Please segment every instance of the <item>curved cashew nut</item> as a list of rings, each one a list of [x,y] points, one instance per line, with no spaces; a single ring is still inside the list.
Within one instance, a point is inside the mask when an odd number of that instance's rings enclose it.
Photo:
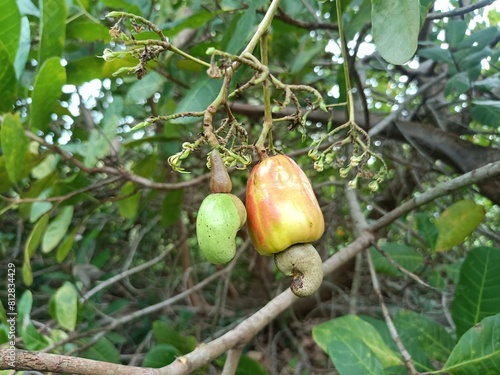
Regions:
[[[293,293],[299,297],[308,297],[315,293],[321,284],[323,279],[323,268],[321,258],[315,248],[310,244],[295,244],[283,251],[274,255],[275,264],[280,271],[286,275],[292,277],[292,282],[290,287]]]

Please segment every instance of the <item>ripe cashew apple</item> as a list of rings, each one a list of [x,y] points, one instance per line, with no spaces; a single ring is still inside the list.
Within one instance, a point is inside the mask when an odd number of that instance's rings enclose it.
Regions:
[[[215,193],[207,196],[203,201],[198,212],[196,223],[197,238],[201,252],[206,259],[215,264],[223,264],[227,263],[234,258],[236,251],[236,245],[235,240],[237,232],[245,223],[247,214],[244,206],[242,202],[237,196],[227,193]]]
[[[254,246],[260,254],[268,256],[280,252],[297,243],[308,243],[319,239],[324,231],[324,218],[311,185],[307,177],[300,167],[289,157],[285,155],[277,155],[264,159],[252,169],[247,183],[246,202],[248,217],[247,227]]]
[[[320,238],[324,231],[324,219],[311,185],[302,169],[289,157],[285,155],[277,155],[272,157],[265,158],[253,168],[247,183],[246,202],[248,218],[247,227],[254,246],[261,255],[274,255],[274,259],[278,269],[286,275],[292,277],[291,292],[300,297],[306,297],[312,295],[321,285],[323,278],[323,271],[321,258],[314,247],[309,243]]]

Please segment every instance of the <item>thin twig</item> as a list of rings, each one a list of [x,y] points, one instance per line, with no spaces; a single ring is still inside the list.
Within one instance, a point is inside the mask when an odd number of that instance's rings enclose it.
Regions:
[[[426,288],[436,292],[441,293],[441,291],[425,282],[417,275],[411,272],[402,266],[398,263],[384,250],[375,242],[371,245],[374,247],[395,267],[401,272],[405,274],[418,283]]]
[[[441,19],[447,17],[454,17],[466,14],[478,9],[485,7],[494,3],[496,0],[481,0],[476,3],[449,11],[445,12],[433,13],[429,13],[426,17],[427,20]]]
[[[405,365],[407,368],[410,375],[414,375],[418,374],[418,373],[413,364],[411,356],[407,350],[402,342],[394,324],[387,308],[384,301],[375,269],[373,263],[371,256],[370,250],[368,248],[365,253],[372,281],[373,288],[376,295],[379,301],[385,321],[391,336],[398,348],[403,357]]]

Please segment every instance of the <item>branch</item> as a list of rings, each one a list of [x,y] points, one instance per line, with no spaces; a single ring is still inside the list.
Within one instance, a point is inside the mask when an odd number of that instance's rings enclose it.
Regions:
[[[155,370],[111,364],[66,356],[61,356],[43,353],[32,353],[16,350],[19,354],[16,368],[20,370],[37,370],[57,372],[69,372],[82,375],[120,374],[125,375],[131,374],[138,375],[174,375],[187,374],[205,365],[231,349],[244,344],[252,338],[263,328],[290,306],[299,299],[288,288],[259,310],[234,328],[218,338],[177,359],[171,364],[161,369]],[[361,251],[369,247],[374,240],[374,232],[388,225],[398,218],[419,207],[437,198],[484,179],[500,176],[500,160],[472,171],[449,181],[444,182],[403,204],[368,226],[359,236],[356,240],[328,259],[323,263],[324,275],[330,274]],[[223,269],[209,277],[194,287],[158,304],[149,307],[114,322],[108,328],[113,328],[120,325],[169,305],[185,297],[190,293],[201,288],[209,282],[221,276],[227,269]],[[8,357],[10,350],[0,350],[0,369],[10,369]]]
[[[14,364],[16,370],[33,370],[60,373],[67,373],[83,375],[157,375],[159,370],[146,368],[134,367],[82,358],[60,355],[44,353],[30,352],[16,349],[14,352]],[[0,369],[13,369],[10,365],[10,356],[13,354],[11,350],[4,349],[0,349]]]
[[[429,13],[426,17],[427,20],[441,19],[447,17],[454,17],[466,14],[478,9],[485,7],[494,3],[495,0],[481,0],[476,3],[466,6],[449,11],[445,12],[433,13]]]

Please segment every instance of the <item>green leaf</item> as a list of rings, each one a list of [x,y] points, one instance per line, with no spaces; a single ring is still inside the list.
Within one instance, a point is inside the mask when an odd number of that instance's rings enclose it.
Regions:
[[[424,259],[417,251],[410,247],[403,244],[393,243],[387,243],[380,247],[386,252],[386,254],[389,256],[398,264],[407,270],[413,272],[423,265]],[[377,271],[392,276],[400,276],[403,274],[393,265],[379,252],[375,249],[371,247],[371,252],[374,265]]]
[[[195,349],[197,343],[196,339],[192,336],[187,336],[182,334],[175,330],[172,326],[161,320],[158,320],[153,323],[153,333],[155,338],[158,343],[163,344],[168,344],[173,346],[179,350],[181,354],[185,354],[190,352]]]
[[[62,57],[64,49],[66,27],[65,23],[66,19],[66,4],[65,0],[41,0],[39,1],[41,12],[40,33],[39,52],[38,63],[41,65],[51,58],[58,57],[58,58]]]
[[[500,315],[498,314],[493,316],[487,317],[470,329],[461,337],[444,366],[440,372],[455,375],[495,375],[499,373],[500,367]]]
[[[39,332],[37,330],[31,321],[27,323],[26,328],[22,331],[21,336],[24,344],[28,350],[37,351],[47,347],[49,343],[46,337]]]
[[[69,282],[65,282],[55,293],[52,299],[55,315],[54,317],[60,326],[70,331],[74,331],[77,322],[78,304],[78,293],[73,285]]]
[[[152,96],[156,93],[162,91],[163,86],[166,81],[165,77],[153,71],[149,73],[144,77],[131,85],[126,96],[125,100],[125,104],[145,104],[146,100]]]
[[[102,337],[88,349],[82,353],[82,357],[96,360],[106,362],[117,363],[121,363],[120,353],[112,343],[106,338]]]
[[[445,35],[445,41],[449,44],[451,48],[454,48],[464,39],[467,28],[467,23],[463,20],[450,20],[445,27],[446,34]]]
[[[394,322],[398,332],[405,345],[415,341],[422,348],[428,358],[444,363],[448,358],[454,346],[454,340],[444,327],[432,319],[421,314],[411,311],[399,311],[394,317]]]
[[[243,354],[240,358],[237,369],[236,370],[235,375],[267,375],[269,374],[263,366],[257,361],[247,355]]]
[[[374,41],[378,51],[384,59],[390,63],[399,65],[403,64],[412,58],[417,48],[420,25],[420,5],[418,0],[408,0],[404,1],[396,0],[372,0],[372,29]]]
[[[446,50],[439,47],[432,47],[430,48],[422,49],[418,51],[418,55],[422,57],[430,59],[437,62],[444,62],[453,63],[453,59],[451,54],[449,50],[446,49]]]
[[[221,80],[212,79],[206,75],[202,75],[179,103],[177,107],[177,113],[189,111],[204,111],[207,107],[217,96],[222,84]],[[172,121],[175,124],[182,124],[184,125],[193,123],[199,121],[199,117],[186,117],[184,118],[179,118]]]
[[[140,195],[138,191],[132,194],[136,189],[135,184],[129,181],[125,183],[120,191],[119,197],[122,196],[128,196],[127,198],[118,200],[117,205],[118,203],[119,212],[122,217],[126,219],[133,219],[137,214],[139,208],[140,200]]]
[[[17,321],[19,325],[18,328],[22,332],[25,323],[29,320],[33,302],[33,297],[31,291],[27,290],[21,295],[21,297],[18,302],[17,307],[18,318]]]
[[[82,149],[81,153],[84,158],[84,164],[89,167],[93,167],[100,159],[109,154],[111,148],[111,144],[116,134],[116,129],[123,112],[124,105],[123,100],[121,97],[116,96],[105,112],[104,117],[101,123],[101,129],[96,128],[92,130],[88,140],[85,144],[86,147]]]
[[[455,295],[451,310],[453,319],[456,325],[457,335],[459,337],[470,328],[479,322],[485,317],[500,313],[500,248],[479,247],[471,250],[464,262],[461,268],[458,284],[455,289]]]
[[[0,25],[3,25],[0,29],[0,41],[4,46],[9,57],[10,62],[14,64],[15,59],[20,40],[21,28],[21,15],[15,0],[0,0],[0,9],[3,9],[0,13]]]
[[[45,214],[40,218],[34,226],[26,242],[24,252],[24,257],[22,269],[23,279],[24,283],[29,286],[33,283],[33,278],[30,260],[33,255],[38,247],[41,241],[43,235],[48,225],[49,215]]]
[[[176,359],[181,353],[177,348],[171,345],[167,344],[158,344],[148,351],[147,355],[144,358],[142,365],[143,367],[154,368],[159,368],[168,365],[176,360]]]
[[[51,202],[39,201],[37,201],[32,204],[29,217],[30,222],[36,222],[40,217],[48,212],[52,209],[53,205]],[[37,197],[40,199],[47,198],[50,194],[52,189],[50,188],[49,188],[45,190]]]
[[[223,10],[212,11],[202,10],[188,17],[172,23],[166,26],[167,28],[163,31],[165,36],[172,37],[176,35],[183,30],[189,28],[193,29],[197,29],[207,24],[211,20],[221,14],[227,12]]]
[[[73,39],[89,43],[96,42],[100,41],[109,42],[110,39],[109,30],[104,24],[96,23],[85,19],[77,18],[71,22],[67,25],[66,34],[66,39]]]
[[[182,208],[183,199],[183,195],[184,189],[169,191],[166,196],[162,203],[161,210],[161,222],[163,226],[167,227],[175,224],[179,219]]]
[[[434,224],[430,221],[429,216],[425,213],[417,213],[416,218],[416,226],[418,231],[426,241],[431,251],[434,251],[435,245],[437,239],[438,233],[437,229]]]
[[[472,118],[476,121],[484,125],[496,127],[499,125],[500,111],[500,101],[490,100],[475,100],[471,102],[473,105],[471,110]]]
[[[10,180],[14,183],[17,183],[21,176],[25,160],[25,156],[29,145],[29,141],[26,135],[19,116],[18,114],[13,115],[9,114],[6,114],[3,121],[1,129],[1,143],[2,151],[5,157],[5,167]]]
[[[66,81],[66,74],[63,66],[62,68],[59,57],[54,57],[47,60],[41,67],[36,76],[32,95],[32,99],[30,119],[30,123],[31,127],[45,132],[48,130],[48,125],[51,119],[51,115],[54,110],[56,102],[62,94],[61,90]]]
[[[306,45],[308,46],[302,46],[300,53],[297,54],[290,68],[290,74],[296,74],[302,70],[306,65],[310,63],[313,59],[318,57],[318,55],[324,52],[325,46],[321,41],[317,41],[313,46]],[[310,40],[309,35],[303,40]]]
[[[33,275],[30,258],[25,257],[23,260],[22,271],[22,275],[23,281],[26,286],[31,286],[33,282]]]
[[[500,32],[496,26],[492,26],[481,30],[478,30],[473,32],[460,43],[455,47],[458,49],[462,49],[474,47],[480,49],[481,49],[491,44],[498,36]]]
[[[438,230],[438,235],[435,251],[446,251],[461,243],[476,229],[483,219],[485,215],[484,207],[476,204],[476,203],[470,200],[463,200],[455,203],[446,209],[436,221],[436,226]]]
[[[75,240],[75,237],[77,233],[80,228],[80,226],[76,226],[66,237],[61,243],[57,249],[56,252],[56,259],[59,263],[63,262],[69,252],[72,248]]]
[[[0,112],[7,112],[11,110],[14,103],[17,97],[18,83],[16,78],[16,74],[15,69],[13,64],[10,60],[8,52],[4,45],[0,41],[0,65],[3,69],[0,69],[0,91],[3,95],[0,95]]]
[[[226,52],[233,54],[237,54],[241,52],[248,41],[250,37],[254,32],[255,21],[256,17],[256,8],[254,3],[250,2],[248,7],[242,17],[236,17],[236,25],[233,33],[230,34],[231,36],[226,48]]]
[[[73,206],[66,206],[61,209],[59,213],[55,218],[51,220],[43,237],[42,244],[42,251],[45,253],[52,251],[59,243],[67,232],[73,216]]]
[[[27,62],[30,50],[31,42],[31,34],[29,21],[27,16],[21,17],[21,32],[20,37],[19,44],[14,62],[14,66],[16,73],[16,77],[18,81],[25,69],[26,62]]]
[[[470,87],[471,83],[467,72],[459,72],[451,77],[446,83],[445,90],[445,95],[450,95],[452,94],[458,96],[466,92]]]
[[[401,361],[397,355],[387,346],[381,336],[373,326],[356,316],[351,315],[347,315],[329,321],[313,327],[312,333],[315,341],[331,358],[338,371],[341,375],[353,375],[384,374],[384,368],[400,365]]]
[[[40,12],[39,9],[35,6],[31,0],[17,0],[17,5],[22,15],[31,15],[37,18],[41,17],[40,16]]]

